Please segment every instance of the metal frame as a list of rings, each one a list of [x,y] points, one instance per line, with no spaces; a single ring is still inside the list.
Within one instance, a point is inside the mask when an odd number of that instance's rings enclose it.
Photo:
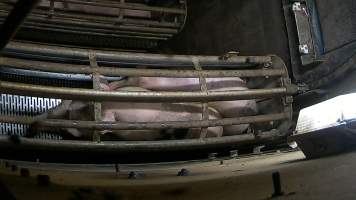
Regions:
[[[0,32],[0,51],[4,50],[3,49],[14,36],[27,17],[40,1],[41,0],[18,0],[14,7],[8,15],[6,19],[1,27]]]
[[[130,3],[129,0],[115,1],[94,1],[72,0],[50,0],[48,7],[40,3],[38,7],[28,16],[28,20],[21,26],[27,30],[55,32],[55,33],[83,35],[93,36],[99,37],[127,39],[127,42],[136,40],[145,41],[157,41],[166,40],[172,37],[182,29],[186,21],[187,10],[185,1],[179,1],[174,7],[154,6],[147,5],[143,3]],[[59,1],[71,5],[95,6],[110,9],[115,8],[118,10],[117,15],[93,14],[79,11],[73,12],[64,8],[55,7]],[[125,16],[125,10],[131,10],[149,12],[154,16],[160,14],[165,16],[169,15],[170,19],[163,19],[159,20],[152,18],[141,18]],[[4,20],[13,7],[14,2],[10,0],[0,2],[0,22]]]
[[[283,62],[277,56],[237,56],[226,59],[216,56],[159,55],[136,53],[125,53],[79,49],[63,47],[57,47],[42,45],[34,45],[18,43],[11,43],[12,52],[20,52],[24,55],[45,56],[47,61],[38,61],[4,57],[0,58],[0,64],[9,67],[30,70],[36,70],[60,73],[69,73],[92,74],[112,76],[137,76],[194,78],[223,77],[259,78],[270,79],[288,79],[288,74]],[[119,91],[111,92],[92,89],[66,88],[53,87],[0,81],[0,88],[5,92],[21,95],[30,95],[44,97],[54,97],[75,100],[82,100],[99,102],[108,101],[153,102],[199,102],[256,99],[271,98],[275,97],[280,98],[294,94],[298,91],[297,87],[284,81],[280,82],[280,87],[273,88],[253,89],[237,91],[220,91],[216,92],[210,91],[190,92],[131,92]],[[189,122],[128,123],[110,123],[95,121],[47,120],[37,122],[41,127],[72,128],[99,130],[111,129],[116,130],[154,129],[211,127],[277,121],[282,121],[290,118],[292,111],[287,109],[280,113],[218,120],[204,120]],[[48,61],[56,59],[60,56],[71,57],[72,59],[84,61],[95,60],[96,66],[92,61],[90,65],[57,63]],[[1,116],[0,121],[5,122],[30,124],[35,122],[36,118]],[[128,67],[121,68],[105,66],[108,60],[120,63]],[[186,67],[193,67],[197,61],[205,70],[191,70]],[[139,66],[151,66],[147,69],[132,68],[133,60]],[[216,66],[229,67],[224,70],[215,70]],[[286,107],[291,106],[286,99]]]
[[[39,150],[83,151],[108,152],[158,152],[229,147],[235,147],[243,144],[264,142],[284,138],[287,134],[286,124],[291,118],[292,113],[291,106],[291,95],[298,92],[298,88],[290,83],[286,68],[282,60],[276,56],[195,56],[128,53],[63,47],[13,42],[8,45],[4,52],[4,56],[14,56],[20,58],[0,58],[0,62],[3,66],[29,70],[37,70],[47,72],[88,74],[93,76],[93,89],[65,88],[26,84],[14,82],[0,81],[0,91],[12,94],[45,97],[54,97],[75,100],[93,101],[93,121],[47,120],[15,116],[0,116],[0,122],[35,124],[40,127],[71,128],[91,128],[94,133],[93,141],[48,141],[37,139],[18,138],[19,140],[10,140],[6,137],[0,137],[1,148],[22,150],[26,149]],[[129,123],[108,123],[100,122],[101,101],[160,102],[200,102],[203,106],[210,101],[248,100],[249,99],[270,99],[271,97],[283,102],[281,113],[214,120],[210,120],[203,117],[203,120],[186,122]],[[201,128],[205,131],[208,127],[268,122],[272,125],[274,121],[282,121],[278,127],[268,131],[261,131],[240,135],[215,138],[206,138],[206,134],[201,133],[201,138],[195,139],[156,141],[113,142],[101,142],[97,131],[110,129],[115,130],[128,130],[182,128]],[[97,86],[101,75],[114,76],[186,77],[194,77],[199,78],[201,86],[201,92],[114,92],[100,91]],[[263,85],[259,88],[237,91],[221,91],[215,92],[207,90],[205,80],[209,77],[237,77],[267,80],[272,86]],[[149,67],[147,69],[134,69],[141,66]],[[78,4],[76,0],[69,0]],[[124,4],[117,4],[118,7]]]
[[[31,59],[47,60],[53,62],[76,63],[84,63],[89,64],[89,52],[95,53],[97,63],[101,66],[105,65],[116,66],[114,65],[125,66],[135,66],[133,67],[141,66],[150,67],[171,68],[179,67],[179,69],[186,67],[191,69],[195,66],[192,62],[192,56],[188,55],[173,55],[161,54],[139,53],[133,53],[113,51],[97,50],[91,50],[79,48],[64,47],[60,46],[54,46],[34,43],[14,42],[10,42],[4,50],[4,55],[13,57],[13,56]],[[242,69],[259,65],[269,64],[273,61],[271,56],[234,56],[225,60],[223,56],[194,56],[200,63],[203,67],[203,69],[207,69],[216,67],[223,68],[232,67],[235,69]]]

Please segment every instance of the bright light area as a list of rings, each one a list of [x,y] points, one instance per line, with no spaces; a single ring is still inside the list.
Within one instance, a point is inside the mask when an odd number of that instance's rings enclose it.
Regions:
[[[296,133],[301,134],[315,131],[336,126],[340,125],[346,121],[355,120],[356,118],[356,93],[351,93],[353,94],[342,95],[315,105],[306,108],[301,110],[299,116],[297,124]]]

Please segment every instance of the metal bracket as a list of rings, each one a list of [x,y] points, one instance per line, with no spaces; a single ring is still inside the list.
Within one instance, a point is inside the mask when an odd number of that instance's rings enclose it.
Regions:
[[[240,52],[234,51],[229,51],[229,52],[219,57],[219,60],[227,60],[232,57],[237,56],[241,53]]]
[[[319,63],[318,53],[318,49],[313,32],[313,28],[315,28],[312,23],[313,19],[312,15],[314,11],[310,11],[306,1],[302,0],[292,3],[292,10],[294,14],[298,37],[298,49],[301,59],[302,65],[305,66],[312,64]]]

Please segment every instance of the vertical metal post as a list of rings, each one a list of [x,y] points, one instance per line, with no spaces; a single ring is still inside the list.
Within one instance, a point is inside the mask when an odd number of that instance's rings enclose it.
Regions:
[[[52,18],[54,13],[55,5],[55,0],[50,0],[49,12],[48,13],[48,18]]]
[[[201,91],[206,93],[207,94],[208,94],[208,90],[206,80],[203,74],[201,72],[199,75],[199,81],[201,89]],[[202,102],[202,119],[205,120],[209,120],[209,112],[208,103],[206,102]],[[202,68],[199,62],[199,59],[195,57],[193,57],[192,60],[195,69],[200,72],[202,71]],[[207,138],[208,128],[205,127],[201,129],[200,139],[201,138]]]
[[[0,32],[0,52],[5,48],[8,43],[15,35],[26,18],[36,6],[40,1],[41,0],[18,0],[14,7],[9,14],[5,21],[1,27]]]
[[[102,112],[101,109],[101,103],[97,102],[93,102],[93,109],[94,121],[101,121]],[[100,90],[100,74],[96,72],[92,74],[93,88],[93,89],[98,90]],[[89,56],[90,66],[93,67],[98,67],[98,64],[97,64],[95,52],[91,51],[89,52]],[[94,129],[93,137],[93,141],[100,142],[100,140],[101,140],[99,131],[95,130]]]
[[[125,9],[119,8],[118,15],[118,21],[119,25],[121,25],[121,21],[123,20],[125,12]],[[120,0],[120,3],[124,4],[125,2],[125,0]]]

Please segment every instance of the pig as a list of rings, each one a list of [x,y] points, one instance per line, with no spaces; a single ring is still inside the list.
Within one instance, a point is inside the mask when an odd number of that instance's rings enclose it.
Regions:
[[[181,121],[202,120],[202,106],[198,103],[141,103],[119,102],[102,102],[102,121],[113,122],[149,122],[172,121]],[[101,90],[112,91],[196,91],[201,90],[198,78],[173,78],[151,77],[129,77],[124,80],[100,84]],[[257,108],[255,100],[240,100],[236,101],[228,101],[208,102],[209,119],[234,118],[249,115],[253,115],[257,113]],[[195,128],[196,129],[180,130],[131,130],[109,131],[103,131],[103,133],[109,133],[121,140],[149,140],[166,139],[176,137],[174,133],[178,133],[185,138],[199,138],[201,129]],[[72,120],[92,120],[89,114],[89,104],[84,102],[76,101],[66,102],[55,110],[45,114],[49,118],[61,118],[66,117]],[[208,91],[227,91],[246,90],[247,88],[244,81],[239,78],[207,78],[206,81]],[[208,128],[208,137],[219,137],[221,136],[243,134],[248,128],[250,124],[239,125],[220,127],[212,127]],[[90,135],[91,131],[87,130],[67,129],[70,134],[77,137],[86,137]]]
[[[151,122],[174,121],[183,121],[202,120],[202,108],[200,104],[192,103],[143,103],[121,102],[102,102],[102,121],[109,122]],[[102,134],[110,134],[112,139],[125,140],[123,141],[138,140],[142,141],[151,140],[174,139],[183,139],[200,138],[201,128],[192,128],[190,129],[168,130],[122,130],[102,131]],[[88,102],[64,100],[58,107],[43,114],[37,117],[37,121],[48,119],[62,119],[91,121],[90,107]],[[64,130],[76,138],[89,138],[92,133],[92,130],[80,130],[72,128]],[[207,129],[207,137],[222,137],[223,127],[211,127]],[[129,86],[131,87],[123,87],[115,89],[118,91],[149,91],[143,88]],[[209,118],[212,119],[220,119],[221,117],[219,113],[213,108],[208,108]],[[110,88],[105,84],[100,84],[101,90],[110,90]]]
[[[200,83],[198,78],[174,78],[152,77],[130,77],[124,80],[110,83],[108,86],[111,90],[114,90],[121,87],[133,85],[144,88],[151,91],[201,91]],[[209,102],[208,106],[213,109],[220,113],[223,118],[234,118],[251,115],[255,115],[257,112],[257,106],[255,100],[238,100],[236,101],[229,101]],[[246,84],[241,78],[235,77],[229,78],[206,78],[206,83],[208,91],[230,91],[247,90]],[[243,125],[225,126],[223,132],[224,135],[234,135],[241,134],[245,132],[249,126],[248,124]]]

